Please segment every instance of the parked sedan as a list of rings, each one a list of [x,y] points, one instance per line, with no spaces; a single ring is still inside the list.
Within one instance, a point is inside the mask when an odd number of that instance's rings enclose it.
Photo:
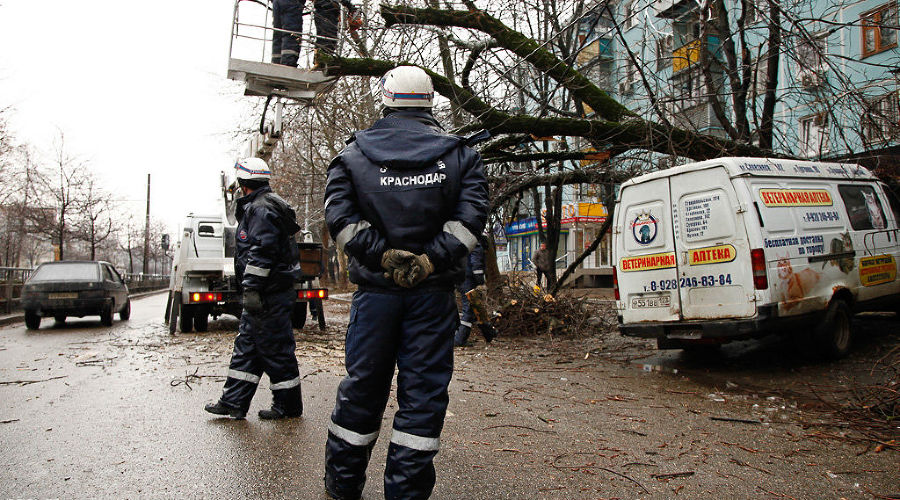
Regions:
[[[113,266],[106,262],[90,261],[62,261],[42,264],[33,272],[25,284],[22,293],[22,304],[25,314],[25,321],[28,329],[39,329],[42,317],[54,317],[58,323],[63,323],[68,316],[84,317],[90,315],[99,315],[103,325],[112,326],[113,314],[117,312],[122,320],[127,320],[130,315],[130,305],[127,286]]]

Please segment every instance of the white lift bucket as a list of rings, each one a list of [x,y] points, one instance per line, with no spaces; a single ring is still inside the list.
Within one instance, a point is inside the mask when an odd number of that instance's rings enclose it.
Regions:
[[[234,6],[227,78],[245,83],[245,95],[266,97],[276,96],[303,101],[310,101],[318,95],[330,89],[336,79],[332,77],[327,77],[324,72],[292,67],[271,63],[271,42],[274,29],[271,25],[271,2],[267,0],[235,0]],[[305,33],[287,32],[300,38],[301,42],[300,64],[310,65],[313,55],[313,37]],[[312,16],[305,16],[305,27],[312,27]]]

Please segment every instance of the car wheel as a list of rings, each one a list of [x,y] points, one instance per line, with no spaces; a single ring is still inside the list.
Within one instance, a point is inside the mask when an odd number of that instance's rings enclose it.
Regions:
[[[295,329],[302,329],[305,324],[307,316],[307,307],[306,302],[295,302],[292,313],[292,327]]]
[[[55,317],[54,315],[55,322],[58,324],[64,324],[67,318],[67,316],[65,315],[56,315]]]
[[[25,311],[24,315],[25,319],[26,328],[30,330],[36,330],[40,328],[41,318],[36,312],[32,311]]]
[[[108,327],[113,325],[113,308],[112,304],[107,304],[104,308],[100,315],[101,324]]]
[[[129,320],[131,312],[130,299],[126,299],[126,302],[123,308],[119,312],[120,321],[121,320],[125,321]]]
[[[815,346],[822,355],[829,359],[840,359],[848,354],[852,343],[851,316],[850,308],[844,300],[836,299],[830,303],[825,315],[816,329],[814,337]]]
[[[200,310],[194,312],[193,319],[193,323],[194,329],[198,332],[206,332],[208,329],[208,323],[209,317],[206,311]]]
[[[184,333],[188,333],[192,331],[193,327],[193,320],[192,307],[182,304],[180,308],[179,323],[179,328],[180,332]]]

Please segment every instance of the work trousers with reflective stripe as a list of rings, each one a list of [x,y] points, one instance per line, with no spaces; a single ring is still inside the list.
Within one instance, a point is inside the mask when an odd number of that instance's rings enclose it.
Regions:
[[[466,295],[467,292],[473,289],[477,286],[473,281],[467,278],[463,283],[457,286],[457,290],[461,293],[461,315],[459,328],[456,333],[456,337],[455,341],[457,345],[462,345],[468,340],[472,327],[475,323],[475,315],[470,303]]]
[[[326,488],[333,494],[348,498],[358,498],[362,493],[369,456],[377,438],[396,366],[398,410],[395,414],[384,479],[385,497],[389,499],[417,499],[429,497],[436,481],[433,459],[437,453],[448,402],[448,389],[453,367],[453,336],[459,321],[453,291],[432,292],[406,295],[358,291],[354,295],[346,340],[345,359],[347,374],[339,386],[326,444]]]
[[[222,403],[235,408],[248,409],[263,372],[269,376],[273,396],[273,406],[287,414],[296,414],[302,412],[302,404],[299,371],[295,351],[295,343],[291,322],[291,316],[295,299],[295,291],[287,291],[262,295],[264,310],[258,314],[251,314],[245,310],[242,314],[222,398]]]
[[[273,26],[276,30],[272,36],[272,63],[296,67],[298,61],[300,46],[300,39],[290,33],[285,33],[277,30],[279,29],[296,32],[302,32],[302,17],[305,0],[273,0]]]
[[[321,50],[330,55],[334,54],[337,42],[337,38],[340,13],[340,4],[334,0],[314,0],[314,8],[315,12],[314,17],[317,35],[315,45],[318,50]]]

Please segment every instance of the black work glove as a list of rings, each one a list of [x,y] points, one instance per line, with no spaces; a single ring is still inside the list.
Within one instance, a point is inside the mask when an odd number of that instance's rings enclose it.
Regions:
[[[244,310],[251,314],[257,314],[263,311],[263,304],[262,299],[258,291],[255,290],[245,289],[242,296],[242,305]]]
[[[485,284],[485,281],[484,274],[480,273],[478,274],[474,274],[474,280],[473,282],[476,287]]]

